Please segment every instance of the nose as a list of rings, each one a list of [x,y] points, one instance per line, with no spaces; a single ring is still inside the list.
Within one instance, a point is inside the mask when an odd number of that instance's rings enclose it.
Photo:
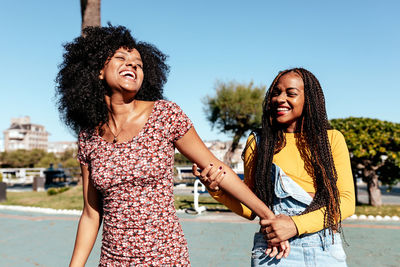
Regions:
[[[135,61],[127,60],[125,63],[126,66],[130,66],[131,67],[135,70],[137,70],[137,65],[133,62]]]
[[[286,94],[282,92],[283,93],[280,93],[277,97],[277,102],[280,103],[285,103],[286,101]]]

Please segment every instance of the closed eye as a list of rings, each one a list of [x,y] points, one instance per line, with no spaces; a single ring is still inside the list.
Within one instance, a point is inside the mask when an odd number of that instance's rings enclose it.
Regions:
[[[298,89],[296,88],[288,88],[287,91],[287,95],[290,96],[297,96],[298,94]]]
[[[276,96],[280,95],[281,92],[277,89],[274,89],[271,94],[272,96]]]

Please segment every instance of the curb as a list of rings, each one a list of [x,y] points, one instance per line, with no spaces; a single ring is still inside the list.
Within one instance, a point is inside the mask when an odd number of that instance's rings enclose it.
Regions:
[[[57,209],[48,208],[34,207],[27,206],[7,205],[0,205],[0,210],[6,210],[21,211],[32,212],[49,214],[70,215],[74,215],[79,216],[83,213],[82,212],[81,210]],[[175,211],[178,213],[185,213],[185,210],[181,209]]]
[[[388,215],[381,217],[383,216],[377,215],[378,216],[368,215],[355,215],[355,214],[351,216],[345,219],[348,220],[362,220],[379,221],[400,221],[400,217],[398,216],[391,216],[393,217],[387,216]]]
[[[24,211],[49,214],[70,215],[75,215],[80,216],[82,212],[81,210],[77,210],[57,209],[46,208],[34,207],[21,206],[5,205],[0,205],[0,210],[7,210],[20,211]]]
[[[0,205],[0,210],[4,210],[23,211],[41,213],[50,214],[69,215],[73,215],[80,216],[83,212],[80,210],[57,209],[47,208],[34,207],[24,206],[4,205]],[[381,221],[400,221],[400,217],[398,216],[384,216],[376,215],[378,216],[368,215],[355,215],[355,214],[345,219],[348,220],[358,220]],[[185,210],[181,209],[175,211],[179,214],[181,213],[185,213]]]

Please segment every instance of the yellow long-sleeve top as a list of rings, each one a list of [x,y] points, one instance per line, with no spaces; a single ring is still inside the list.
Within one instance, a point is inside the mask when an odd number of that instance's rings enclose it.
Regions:
[[[343,135],[338,130],[328,130],[328,136],[330,143],[334,162],[338,178],[337,185],[339,193],[341,216],[342,220],[354,214],[355,208],[355,202],[354,185],[348,149]],[[285,147],[273,156],[273,162],[281,168],[284,172],[287,175],[302,187],[306,192],[315,193],[314,183],[313,179],[307,172],[299,151],[296,145],[296,138],[294,133],[285,133],[286,141]],[[325,208],[320,209],[303,215],[291,216],[298,230],[298,235],[320,231],[324,228],[324,214]],[[245,152],[244,167],[245,182],[247,186],[254,191],[254,175],[256,160],[256,142],[254,136],[250,135],[247,141],[247,148]],[[235,198],[222,190],[210,193],[216,200],[222,203],[231,210],[239,215],[252,220],[256,216],[251,210]]]

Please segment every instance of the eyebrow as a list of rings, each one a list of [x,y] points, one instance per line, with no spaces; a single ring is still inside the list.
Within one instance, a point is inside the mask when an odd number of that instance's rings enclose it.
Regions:
[[[300,91],[301,90],[295,87],[289,87],[284,90],[296,90]],[[277,86],[272,89],[274,90],[282,90]]]

